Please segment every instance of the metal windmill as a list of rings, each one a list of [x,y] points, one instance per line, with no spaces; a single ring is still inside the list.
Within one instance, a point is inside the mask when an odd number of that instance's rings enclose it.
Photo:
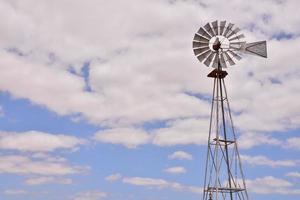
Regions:
[[[266,41],[248,43],[241,41],[245,36],[241,34],[239,28],[234,28],[234,24],[230,23],[226,24],[226,21],[215,21],[200,28],[195,35],[193,41],[193,51],[199,61],[204,63],[208,67],[216,68],[206,76],[214,78],[209,133],[204,185],[203,194],[203,200],[233,199],[244,200],[248,200],[248,196],[237,143],[226,89],[224,79],[228,73],[222,69],[235,64],[235,60],[241,60],[241,53],[246,53],[267,58]]]

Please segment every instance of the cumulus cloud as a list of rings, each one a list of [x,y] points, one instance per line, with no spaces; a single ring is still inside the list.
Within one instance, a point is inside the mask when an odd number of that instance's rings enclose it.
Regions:
[[[164,172],[172,174],[181,174],[186,173],[186,169],[183,167],[179,166],[176,166],[172,167],[164,169]]]
[[[298,189],[294,188],[292,183],[286,180],[278,178],[271,176],[265,176],[267,177],[257,178],[253,180],[246,180],[246,183],[250,191],[255,193],[264,194],[280,194],[299,195],[300,193],[300,189]]]
[[[268,39],[269,57],[267,61],[257,58],[244,56],[239,68],[228,69],[230,76],[227,80],[228,84],[229,97],[232,101],[232,110],[241,114],[233,120],[240,131],[255,132],[285,131],[299,127],[300,121],[298,102],[289,103],[291,99],[299,99],[298,68],[299,59],[295,50],[299,45],[299,19],[290,13],[296,13],[297,1],[252,1],[246,2],[239,0],[233,2],[221,1],[198,2],[194,1],[135,1],[131,4],[115,1],[105,2],[93,0],[85,3],[73,2],[70,8],[68,0],[62,1],[55,0],[50,3],[30,1],[25,3],[20,1],[4,2],[0,4],[1,18],[11,19],[3,24],[1,42],[1,58],[0,91],[7,91],[14,97],[27,99],[36,104],[43,106],[61,115],[76,115],[96,124],[123,127],[158,120],[169,120],[207,116],[209,111],[209,102],[202,98],[197,98],[191,94],[206,98],[211,92],[211,80],[205,76],[210,71],[200,65],[194,57],[191,48],[191,39],[198,27],[206,22],[216,18],[224,18],[235,23],[244,30],[248,41]],[[80,72],[85,63],[89,63],[87,77]],[[109,24],[105,19],[115,12]],[[24,32],[17,31],[24,26]],[[282,52],[282,46],[289,46]],[[268,111],[272,111],[272,115],[267,115]],[[145,22],[152,25],[145,27]],[[124,16],[124,10],[128,11]]]
[[[139,186],[140,186],[157,189],[171,189],[176,191],[180,191],[196,193],[201,194],[202,192],[202,188],[193,186],[182,185],[182,184],[175,182],[170,182],[163,179],[157,179],[141,177],[126,177],[124,178],[123,179],[123,183]]]
[[[3,149],[15,150],[33,152],[48,152],[53,151],[57,149],[74,149],[78,146],[84,144],[84,140],[76,137],[64,135],[55,134],[51,134],[43,132],[35,131],[30,131],[19,133],[12,132],[8,132],[0,131],[0,148]]]
[[[300,137],[295,137],[287,139],[285,147],[294,149],[299,150],[300,150]]]
[[[182,151],[177,151],[173,153],[168,156],[169,159],[173,159],[186,160],[193,160],[193,156],[190,154],[186,152]]]
[[[134,148],[138,146],[138,145],[145,144],[151,141],[151,136],[146,132],[141,129],[129,128],[116,128],[114,129],[107,129],[96,133],[94,138],[98,141],[106,143],[116,144],[120,144],[125,146],[129,148]]]
[[[273,138],[269,135],[268,135],[261,133],[252,133],[246,132],[248,133],[243,133],[238,139],[239,148],[244,149],[248,149],[252,148],[256,146],[265,145],[277,146],[281,146],[283,142],[283,141]]]
[[[207,143],[208,135],[208,119],[204,119],[200,118],[200,119],[191,118],[191,119],[176,120],[168,122],[166,128],[161,128],[154,131],[154,135],[153,142],[155,145],[164,146],[180,145],[195,144],[205,144]]]
[[[25,184],[27,185],[36,186],[34,185],[51,184],[60,184],[65,185],[72,184],[72,179],[66,178],[50,177],[38,177],[34,178],[29,178],[25,180]]]
[[[108,196],[107,193],[100,191],[86,191],[84,192],[79,193],[72,199],[75,200],[98,200],[103,199]]]
[[[243,159],[243,163],[246,163],[252,165],[261,165],[273,167],[293,167],[298,166],[300,165],[300,161],[298,160],[273,160],[261,155],[256,156],[242,155],[241,156],[242,161]]]
[[[26,156],[16,155],[3,155],[5,156],[0,156],[0,173],[5,173],[25,175],[53,175],[60,176],[72,174],[83,173],[88,169],[86,167],[74,166],[68,164],[67,162],[63,161],[52,161],[41,159],[34,159]]]

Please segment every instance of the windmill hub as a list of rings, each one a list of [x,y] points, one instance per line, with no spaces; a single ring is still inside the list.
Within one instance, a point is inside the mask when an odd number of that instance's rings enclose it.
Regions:
[[[217,36],[212,37],[209,41],[209,46],[210,50],[214,51],[216,52],[220,50],[225,51],[227,51],[229,46],[229,41],[226,37],[219,35]]]

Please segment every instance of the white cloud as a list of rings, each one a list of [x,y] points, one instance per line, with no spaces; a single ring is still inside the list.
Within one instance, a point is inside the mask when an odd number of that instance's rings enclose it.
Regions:
[[[99,191],[85,191],[87,192],[82,192],[77,194],[73,199],[74,200],[98,200],[103,199],[108,196],[107,193]]]
[[[170,182],[163,179],[157,179],[141,177],[126,177],[124,178],[123,179],[123,183],[139,186],[140,186],[157,189],[171,189],[177,191],[181,191],[195,193],[201,194],[202,192],[202,188],[193,186],[182,185],[182,184],[175,182]]]
[[[112,174],[106,177],[105,178],[106,181],[113,182],[118,180],[122,178],[122,175],[118,173],[114,174]]]
[[[295,137],[287,139],[286,144],[283,146],[285,147],[294,149],[299,150],[300,150],[300,137]]]
[[[168,156],[169,159],[173,159],[186,160],[193,160],[193,156],[190,154],[186,152],[182,151],[177,151]]]
[[[261,133],[251,133],[247,132],[249,133],[244,133],[238,138],[238,142],[239,148],[244,149],[248,149],[252,148],[256,146],[263,145],[267,145],[278,146],[282,145],[282,141],[279,140],[271,137],[271,136]]]
[[[246,180],[246,183],[250,191],[255,193],[264,194],[277,194],[299,195],[300,193],[300,189],[297,189],[293,188],[293,184],[284,179],[276,178],[272,176],[265,176],[267,177],[257,178],[253,180]]]
[[[84,140],[76,137],[64,135],[58,135],[52,134],[36,131],[29,131],[20,133],[10,132],[5,132],[1,131],[0,134],[0,149],[7,149],[23,151],[36,152],[42,152],[53,151],[57,149],[74,149],[78,146],[84,144]]]
[[[264,156],[260,155],[257,156],[241,155],[241,158],[244,164],[245,163],[252,165],[263,165],[273,167],[293,167],[298,166],[300,165],[300,161],[298,160],[272,160]]]
[[[125,146],[129,148],[134,148],[140,145],[148,143],[151,141],[151,136],[147,133],[141,129],[127,128],[117,128],[113,129],[108,129],[101,131],[97,132],[95,135],[95,139],[98,141],[106,143],[116,144],[120,144]]]
[[[6,195],[23,195],[28,194],[28,192],[24,190],[18,189],[7,189],[9,190],[5,190],[4,193]]]
[[[176,167],[172,167],[165,169],[164,168],[164,172],[172,174],[181,174],[186,173],[186,169],[184,167],[178,166],[174,166]]]
[[[41,159],[33,159],[29,157],[16,155],[6,155],[4,156],[0,156],[0,173],[7,173],[25,175],[31,174],[42,175],[53,175],[60,176],[64,175],[80,173],[84,173],[87,169],[86,167],[74,166],[69,165],[67,162],[63,161],[52,161]]]
[[[300,173],[298,172],[290,172],[285,175],[289,177],[300,178]]]
[[[50,177],[39,177],[35,178],[29,178],[25,180],[25,184],[27,185],[36,186],[34,185],[51,184],[60,184],[65,185],[72,184],[72,179],[66,178]]]
[[[192,1],[176,1],[171,4],[167,1],[134,0],[133,5],[115,1],[105,2],[93,0],[86,2],[73,2],[71,8],[68,1],[42,2],[28,1],[0,2],[0,17],[7,20],[2,25],[1,49],[11,50],[0,52],[1,57],[0,90],[7,91],[14,97],[28,99],[33,102],[59,114],[87,120],[92,123],[116,127],[130,126],[150,121],[195,118],[209,115],[209,103],[187,94],[187,92],[207,97],[211,92],[212,81],[205,76],[211,70],[198,63],[191,50],[191,42],[194,32],[207,21],[218,18],[233,22],[243,29],[248,41],[268,39],[268,48],[269,58],[265,60],[247,56],[237,64],[241,67],[228,69],[230,79],[226,79],[232,110],[240,114],[234,117],[236,127],[243,132],[262,132],[283,131],[298,128],[300,123],[299,101],[290,102],[291,99],[299,99],[299,75],[298,71],[300,60],[297,50],[300,43],[298,25],[300,20],[292,14],[297,12],[298,1],[252,1],[246,2],[239,0],[233,2],[223,1],[198,2]],[[177,132],[170,142],[165,139],[172,135],[169,128],[158,131],[155,143],[164,146],[179,144],[202,143],[202,139],[190,129],[184,129],[191,133],[179,142]],[[91,61],[88,80],[92,92],[85,91],[86,83],[80,71],[85,61]],[[275,38],[285,34],[292,36],[281,40]],[[75,73],[68,72],[69,66],[73,66]],[[115,13],[110,22],[105,19]],[[197,130],[207,134],[207,128]],[[18,27],[23,27],[26,32],[20,32]],[[277,83],[272,83],[272,79],[277,79]],[[16,56],[17,52],[24,56]],[[282,51],[283,46],[289,47]],[[145,26],[146,22],[152,26]]]
[[[163,128],[155,130],[154,133],[153,143],[156,145],[163,146],[181,145],[194,144],[206,144],[208,139],[208,125],[209,121],[206,119],[195,119],[194,118],[190,119],[176,120],[168,123],[166,128]]]
[[[28,99],[33,103],[44,106],[61,115],[75,115],[97,124],[128,126],[154,120],[166,120],[207,115],[209,111],[209,103],[186,94],[187,91],[204,96],[211,93],[211,80],[205,77],[209,70],[198,63],[191,50],[191,42],[194,32],[207,21],[217,18],[231,20],[245,31],[248,41],[273,38],[283,33],[297,35],[300,31],[298,27],[299,19],[290,13],[297,13],[297,1],[252,1],[246,2],[239,0],[233,2],[223,1],[198,2],[190,1],[176,1],[171,4],[167,1],[134,1],[133,5],[115,1],[105,2],[93,0],[86,2],[73,2],[71,8],[68,1],[56,1],[44,2],[27,1],[1,2],[0,7],[1,18],[10,20],[2,23],[1,49],[10,49],[9,53],[2,51],[0,65],[2,70],[0,76],[0,90],[7,91],[15,97]],[[228,69],[230,76],[228,80],[229,97],[232,101],[232,109],[241,113],[235,120],[238,128],[244,131],[282,131],[299,127],[299,104],[296,100],[290,105],[290,99],[299,99],[298,75],[297,71],[299,60],[297,51],[300,41],[296,36],[284,40],[270,39],[268,43],[269,57],[266,61],[255,57],[243,59],[239,64],[242,68]],[[85,61],[91,61],[88,81],[93,92],[85,92],[86,85],[80,71]],[[68,66],[74,66],[76,74],[67,71]],[[281,84],[272,84],[270,78],[277,78]],[[13,56],[13,50],[22,52],[23,56]],[[110,22],[105,19],[115,13]],[[21,33],[18,27],[23,27],[26,32]],[[272,115],[266,115],[267,111],[272,111]],[[282,52],[282,46],[289,46]],[[152,26],[145,26],[146,22]]]

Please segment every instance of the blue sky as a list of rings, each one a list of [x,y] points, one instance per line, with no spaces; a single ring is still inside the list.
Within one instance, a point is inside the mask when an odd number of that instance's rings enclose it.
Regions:
[[[198,199],[202,197],[206,148],[209,123],[210,100],[212,89],[212,80],[205,77],[211,69],[198,62],[193,54],[191,44],[194,33],[207,22],[224,19],[241,28],[248,42],[268,40],[268,59],[246,56],[228,71],[229,75],[226,80],[235,125],[250,199],[296,199],[300,197],[300,139],[299,135],[300,119],[300,103],[299,70],[300,20],[295,15],[300,4],[297,0],[281,1],[270,0],[258,1],[192,1],[134,0],[129,2],[119,1],[34,1],[2,0],[0,4],[1,30],[0,35],[0,195],[0,199],[91,200],[137,200]]]

